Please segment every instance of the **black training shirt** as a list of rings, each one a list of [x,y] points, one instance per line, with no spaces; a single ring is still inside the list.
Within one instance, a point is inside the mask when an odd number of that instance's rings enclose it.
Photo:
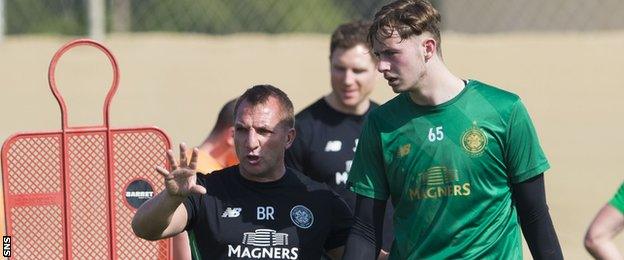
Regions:
[[[348,176],[360,133],[365,119],[369,112],[378,107],[377,103],[371,102],[369,109],[364,115],[356,115],[346,114],[331,108],[324,98],[321,98],[297,114],[296,119],[296,137],[292,145],[286,152],[286,165],[305,174],[314,180],[327,184],[343,198],[351,208],[355,208],[356,195],[347,186]],[[393,206],[388,202],[385,212],[383,238],[383,249],[389,252],[394,238],[392,222]]]
[[[199,250],[203,259],[319,259],[324,251],[333,249],[344,245],[352,222],[352,214],[345,202],[325,185],[314,181],[295,171],[287,169],[285,175],[277,181],[265,183],[253,182],[242,177],[237,166],[233,166],[208,175],[198,174],[197,184],[206,188],[207,193],[203,195],[192,195],[184,202],[188,215],[187,229],[194,232]]]
[[[296,119],[296,137],[291,147],[287,150],[285,161],[288,166],[305,174],[314,180],[325,183],[331,187],[351,205],[355,205],[355,194],[350,191],[347,186],[347,179],[363,123],[368,112],[379,106],[375,103],[371,102],[370,108],[365,115],[352,115],[343,113],[331,108],[325,100],[322,98],[317,101],[297,114]]]

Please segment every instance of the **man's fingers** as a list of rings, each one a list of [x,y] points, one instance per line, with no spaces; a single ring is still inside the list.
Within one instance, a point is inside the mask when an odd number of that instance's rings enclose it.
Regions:
[[[185,169],[185,170],[180,172],[180,173],[177,174],[180,176],[187,177],[191,177],[196,175],[197,173],[197,172],[193,170]]]
[[[178,167],[177,163],[174,156],[173,152],[170,148],[168,151],[167,149],[166,156],[168,161],[171,167],[172,171],[176,170]]]
[[[203,186],[199,185],[195,185],[190,188],[190,190],[191,192],[197,194],[206,194],[207,191],[206,190]]]
[[[156,166],[156,171],[160,174],[166,179],[170,178],[169,173],[166,169],[160,166]]]
[[[180,151],[180,158],[179,167],[187,167],[188,163],[187,155],[186,154],[187,148],[185,143],[180,143],[179,147]]]
[[[193,150],[191,158],[189,165],[189,166],[192,170],[196,170],[198,158],[198,148],[193,148]]]

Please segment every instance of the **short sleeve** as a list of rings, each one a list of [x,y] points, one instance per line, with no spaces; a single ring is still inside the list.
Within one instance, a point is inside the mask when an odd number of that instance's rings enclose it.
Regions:
[[[617,192],[614,196],[609,202],[609,204],[618,210],[623,214],[624,214],[624,183],[622,183],[622,184]]]
[[[375,199],[386,200],[389,196],[387,180],[385,174],[384,161],[380,135],[375,124],[375,113],[371,113],[365,122],[360,135],[352,167],[349,173],[349,185],[351,190],[358,194]]]
[[[350,229],[353,224],[353,215],[352,211],[341,197],[332,191],[332,219],[331,230],[329,235],[325,242],[324,247],[326,251],[328,251],[344,245],[345,245],[350,231]]]
[[[541,147],[533,124],[525,107],[519,99],[513,106],[507,131],[506,152],[506,158],[507,172],[509,177],[513,183],[517,183],[527,180],[544,172],[550,168],[549,164]]]

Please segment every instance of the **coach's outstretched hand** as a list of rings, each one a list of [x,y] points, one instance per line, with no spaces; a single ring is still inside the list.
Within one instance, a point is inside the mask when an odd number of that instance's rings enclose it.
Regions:
[[[196,169],[198,153],[197,148],[194,148],[189,162],[186,155],[187,153],[187,148],[185,144],[181,142],[180,147],[180,154],[179,165],[176,161],[172,150],[167,150],[167,159],[172,169],[171,173],[161,166],[157,166],[156,170],[164,177],[166,190],[170,196],[181,197],[186,197],[192,193],[201,194],[205,194],[206,192],[205,188],[196,184]]]
[[[197,158],[197,148],[193,151],[190,162],[187,159],[186,153],[187,149],[185,144],[180,144],[180,159],[178,165],[171,150],[167,150],[167,159],[172,169],[171,173],[162,167],[156,167],[156,169],[164,178],[166,190],[161,192],[141,205],[133,218],[132,225],[132,229],[137,236],[148,240],[156,240],[176,235],[183,231],[186,225],[187,219],[187,212],[183,203],[191,193],[201,194],[205,194],[207,189],[197,184],[196,170]]]

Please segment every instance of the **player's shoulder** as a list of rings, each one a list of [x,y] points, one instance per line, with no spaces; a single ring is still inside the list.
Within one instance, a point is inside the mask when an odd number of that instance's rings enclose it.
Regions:
[[[371,100],[370,101],[370,105],[369,112],[379,107],[381,105],[375,101]]]
[[[472,79],[468,81],[467,86],[468,90],[477,93],[482,97],[489,101],[497,103],[502,105],[507,104],[513,104],[519,101],[520,97],[516,94],[493,85],[476,80]]]
[[[302,110],[295,117],[295,126],[297,133],[297,142],[302,141],[309,143],[313,137],[317,127],[322,124],[322,114],[326,113],[324,107],[325,101],[321,98],[315,102]]]
[[[223,187],[233,182],[235,177],[238,173],[238,164],[233,166],[228,167],[218,170],[214,171],[210,174],[207,175],[199,173],[197,175],[197,180],[198,184],[207,187],[215,187],[213,188]]]
[[[395,114],[399,111],[405,111],[406,99],[410,99],[409,98],[407,93],[401,93],[384,103],[380,105],[375,103],[375,107],[371,109],[367,117],[371,120],[376,120],[381,119],[388,118]]]
[[[307,191],[326,191],[331,194],[331,189],[327,184],[316,181],[312,179],[308,176],[302,173],[295,169],[289,168],[287,168],[288,174],[292,174],[291,175],[294,181],[295,182]]]
[[[326,112],[327,107],[326,103],[322,97],[316,101],[308,106],[306,107],[298,113],[296,114],[295,118],[297,122],[304,122],[312,120],[319,117],[322,113]]]

